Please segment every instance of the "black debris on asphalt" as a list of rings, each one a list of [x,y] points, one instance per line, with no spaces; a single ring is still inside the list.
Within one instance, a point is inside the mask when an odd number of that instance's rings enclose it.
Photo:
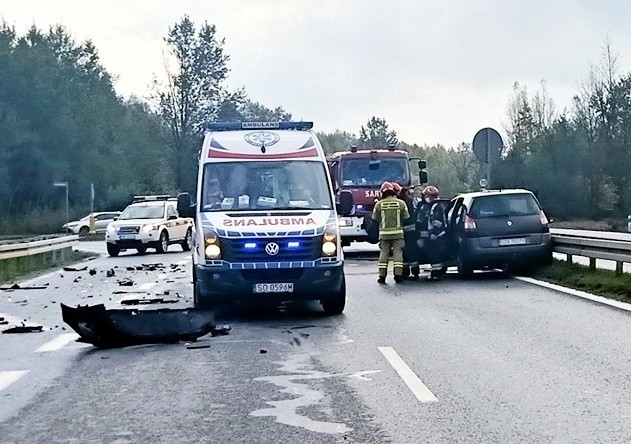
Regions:
[[[90,276],[91,274],[92,276],[97,274],[97,273],[96,269],[90,269],[89,272]]]
[[[128,278],[127,278],[117,281],[118,285],[121,286],[132,286],[134,285],[134,281]]]
[[[107,271],[106,274],[107,277],[111,277],[115,276],[115,272],[114,269],[111,269]]]
[[[45,289],[48,287],[46,286],[29,286],[23,287],[16,283],[16,284],[13,285],[9,287],[0,287],[0,290],[6,291],[19,290],[36,290]]]
[[[260,354],[266,354],[268,351],[265,349],[260,349]]]
[[[216,336],[222,336],[227,335],[231,332],[231,327],[227,325],[223,325],[223,326],[218,328],[214,328],[211,332],[211,336],[215,337]]]
[[[186,348],[189,349],[205,349],[210,348],[210,345],[206,344],[198,344],[194,345],[187,345]]]
[[[155,298],[139,298],[137,299],[124,299],[119,302],[123,305],[139,305],[156,304],[160,304],[177,303],[178,301],[173,299]]]
[[[64,266],[63,269],[64,271],[73,272],[85,271],[88,267],[86,266],[79,268],[67,266]]]
[[[19,326],[15,326],[2,331],[2,333],[10,334],[11,333],[33,333],[42,332],[43,328],[44,327],[40,325],[34,326],[27,326],[23,324],[23,325]]]

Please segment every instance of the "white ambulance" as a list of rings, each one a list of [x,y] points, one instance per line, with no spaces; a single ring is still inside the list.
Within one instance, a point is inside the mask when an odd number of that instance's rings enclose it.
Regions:
[[[342,251],[332,187],[323,150],[310,122],[240,122],[210,124],[202,146],[198,176],[197,203],[193,206],[187,192],[178,195],[178,213],[195,219],[195,247],[193,251],[194,270],[193,275],[195,308],[211,308],[220,303],[240,301],[260,302],[298,300],[319,300],[326,314],[340,314],[345,306],[346,293]]]

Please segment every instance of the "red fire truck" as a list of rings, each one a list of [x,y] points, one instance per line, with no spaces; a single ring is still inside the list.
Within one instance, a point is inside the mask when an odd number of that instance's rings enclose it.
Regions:
[[[343,191],[352,193],[352,209],[350,213],[342,215],[338,220],[343,245],[348,245],[353,241],[367,241],[373,243],[378,243],[378,228],[372,223],[371,214],[375,203],[380,197],[380,186],[385,181],[391,181],[399,183],[403,187],[408,187],[412,185],[413,179],[410,169],[410,160],[418,160],[420,183],[427,183],[426,161],[415,158],[409,158],[406,151],[395,149],[395,145],[390,145],[387,149],[365,150],[359,150],[353,145],[349,151],[332,153],[327,160],[338,205]]]

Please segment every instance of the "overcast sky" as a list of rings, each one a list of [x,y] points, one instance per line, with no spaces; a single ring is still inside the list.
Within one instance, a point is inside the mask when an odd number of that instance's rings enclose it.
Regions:
[[[591,65],[601,60],[606,39],[619,57],[619,72],[631,73],[631,2],[623,0],[577,1],[516,0],[276,0],[110,0],[104,1],[0,0],[0,16],[21,35],[33,24],[46,31],[49,25],[63,24],[78,42],[91,38],[107,71],[118,77],[115,86],[119,95],[146,97],[153,75],[163,75],[164,40],[169,28],[187,13],[198,26],[206,21],[217,26],[218,37],[224,38],[230,71],[228,85],[232,90],[243,86],[251,99],[272,108],[279,106],[292,113],[295,120],[313,120],[317,131],[333,132],[336,128],[356,134],[372,115],[385,118],[390,128],[398,133],[399,139],[408,143],[454,146],[461,142],[471,142],[477,130],[490,125],[503,133],[507,106],[515,81],[525,85],[534,93],[543,79],[557,108],[569,107]]]

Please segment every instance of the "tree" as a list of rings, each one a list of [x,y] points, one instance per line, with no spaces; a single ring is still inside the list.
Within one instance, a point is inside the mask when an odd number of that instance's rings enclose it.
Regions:
[[[353,145],[357,145],[357,140],[355,136],[348,132],[337,129],[332,133],[328,133],[318,132],[317,135],[321,143],[326,154],[330,154],[341,151],[346,151]]]
[[[396,132],[389,130],[385,118],[379,118],[372,116],[365,127],[362,125],[359,133],[359,141],[361,148],[368,149],[382,149],[386,148],[391,144],[396,144],[398,141]]]
[[[229,57],[224,51],[225,39],[217,39],[215,26],[205,22],[198,31],[188,16],[184,17],[170,29],[165,40],[174,60],[174,68],[166,64],[167,84],[164,88],[155,81],[159,110],[171,133],[172,160],[175,166],[175,174],[177,186],[181,190],[191,191],[195,189],[197,165],[197,153],[199,149],[201,132],[205,123],[215,120],[228,94],[224,85],[228,72],[227,64]]]

